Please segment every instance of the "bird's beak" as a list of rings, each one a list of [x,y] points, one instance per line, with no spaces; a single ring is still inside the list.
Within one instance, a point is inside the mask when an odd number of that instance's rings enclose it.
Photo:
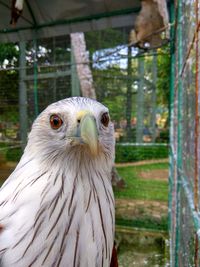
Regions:
[[[86,144],[88,145],[92,155],[97,155],[98,151],[98,134],[96,122],[94,116],[90,113],[86,111],[82,111],[77,114],[77,121],[79,121],[79,123],[77,126],[77,136],[80,137],[81,143]]]

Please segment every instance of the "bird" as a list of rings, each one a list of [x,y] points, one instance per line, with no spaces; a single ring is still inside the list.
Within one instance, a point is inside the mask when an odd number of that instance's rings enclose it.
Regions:
[[[16,26],[16,24],[20,16],[22,15],[23,9],[24,0],[12,0],[11,13],[11,18],[10,23],[12,26]]]
[[[30,266],[61,267],[117,267],[116,254],[114,244],[115,222],[115,204],[111,181],[111,171],[114,161],[115,148],[114,129],[107,107],[95,100],[83,97],[70,97],[49,105],[35,120],[32,126],[24,152],[18,164],[13,172],[4,183],[0,190],[0,258],[2,267],[26,267]]]
[[[134,45],[141,49],[146,50],[157,47],[161,46],[168,41],[168,25],[169,21],[166,1],[154,0],[141,0],[141,9],[135,20],[134,27],[133,31],[131,29],[129,40],[130,38],[130,44]],[[164,31],[165,33],[165,39],[162,37]]]

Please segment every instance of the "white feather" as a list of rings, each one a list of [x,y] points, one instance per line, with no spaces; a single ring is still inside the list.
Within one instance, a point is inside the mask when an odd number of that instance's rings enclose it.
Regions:
[[[20,12],[23,8],[23,4],[24,0],[16,0],[15,6],[16,10],[17,8]]]

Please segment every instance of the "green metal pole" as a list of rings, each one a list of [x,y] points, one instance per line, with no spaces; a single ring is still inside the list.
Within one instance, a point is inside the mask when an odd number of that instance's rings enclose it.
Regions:
[[[21,147],[23,151],[25,147],[27,140],[28,123],[27,106],[27,94],[25,78],[26,76],[26,53],[25,55],[26,49],[26,43],[23,41],[22,40],[19,44],[20,51],[19,66],[20,66],[19,71],[19,115],[20,133]]]
[[[178,136],[177,142],[178,140],[177,149],[177,175],[176,196],[176,234],[175,255],[175,267],[179,267],[179,260],[180,238],[180,195],[181,183],[182,161],[182,104],[183,96],[182,77],[181,77],[183,57],[182,44],[182,0],[179,0],[178,3],[178,56],[178,107],[178,131],[177,138]]]
[[[157,70],[157,54],[155,49],[152,60],[152,78],[154,87],[153,85],[152,89],[151,102],[152,107],[150,120],[151,134],[152,141],[154,144],[156,137],[156,119],[157,97],[157,75],[158,77]]]
[[[37,40],[38,39],[34,38],[34,105],[35,113],[35,117],[37,117],[39,113],[38,102],[38,75],[37,58]]]
[[[144,79],[143,79],[145,71],[144,64],[144,58],[138,58],[138,70],[139,82],[137,94],[137,115],[136,134],[136,142],[138,143],[142,143],[143,141],[143,130],[144,124],[143,126],[144,114]]]
[[[173,206],[173,192],[175,187],[174,184],[174,177],[174,145],[175,145],[174,140],[174,97],[175,75],[175,39],[174,41],[175,35],[174,36],[175,30],[175,18],[174,1],[171,1],[170,6],[170,21],[171,25],[170,32],[170,41],[171,39],[170,46],[170,103],[169,107],[170,125],[170,149],[169,154],[170,152],[169,159],[170,163],[169,178],[169,203],[168,201],[169,208],[169,212],[168,217],[169,221],[168,226],[169,224],[170,238],[170,266],[173,266],[174,257],[173,236],[173,228],[174,230],[173,217],[174,213]]]
[[[195,210],[198,214],[199,210],[199,102],[200,98],[199,93],[199,50],[200,52],[199,43],[199,39],[200,35],[199,34],[199,5],[200,1],[196,0],[195,6],[196,24],[196,41],[195,39],[196,47],[196,64],[195,69],[196,67],[195,80],[195,153],[194,151],[195,156],[195,160],[194,187],[194,204]],[[199,267],[199,235],[198,237],[199,228],[198,230],[195,237],[195,246],[194,259],[194,263],[195,267]]]
[[[126,99],[126,118],[127,124],[126,128],[127,136],[127,141],[129,141],[130,142],[132,138],[131,126],[131,122],[132,104],[132,81],[130,78],[132,74],[132,61],[131,57],[132,51],[132,49],[129,45],[128,49],[127,60],[127,77],[128,75],[127,83],[126,88],[127,86]],[[143,89],[142,87],[142,89],[141,92]],[[137,89],[139,90],[139,88]],[[139,91],[138,92],[139,95]]]

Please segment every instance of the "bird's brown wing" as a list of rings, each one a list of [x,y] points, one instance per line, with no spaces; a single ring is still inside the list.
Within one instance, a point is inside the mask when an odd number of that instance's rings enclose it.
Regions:
[[[118,266],[117,251],[114,243],[112,254],[112,257],[110,267],[118,267]]]

